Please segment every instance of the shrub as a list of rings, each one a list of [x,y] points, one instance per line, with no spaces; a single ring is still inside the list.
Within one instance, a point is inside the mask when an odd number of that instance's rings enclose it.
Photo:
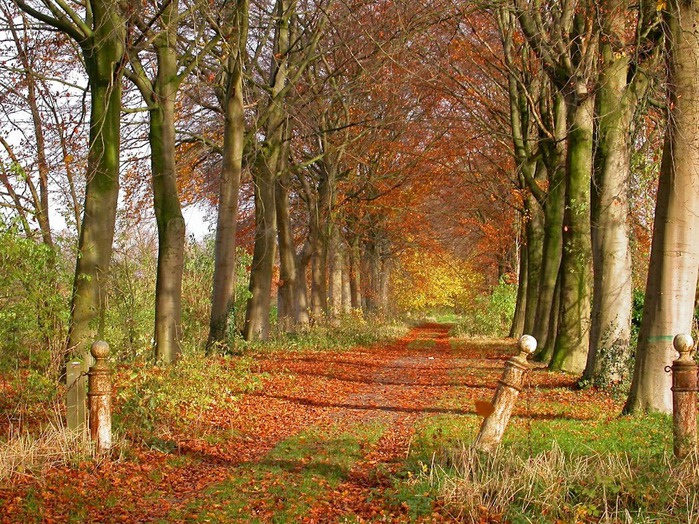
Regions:
[[[68,300],[70,285],[69,272],[62,266],[63,261],[52,248],[20,234],[17,227],[0,219],[0,291],[0,374],[8,377],[20,400],[35,401],[38,395],[43,401],[52,398],[56,388],[45,387],[47,383],[55,383],[62,368],[68,311]]]
[[[517,290],[517,286],[501,281],[494,289],[490,296],[479,296],[471,303],[464,305],[463,310],[464,319],[455,326],[452,331],[452,336],[506,336],[511,324],[515,309]]]

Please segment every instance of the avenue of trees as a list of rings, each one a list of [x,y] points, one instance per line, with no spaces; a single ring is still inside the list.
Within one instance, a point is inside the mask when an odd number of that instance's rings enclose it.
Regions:
[[[292,333],[353,314],[393,314],[444,308],[467,310],[497,287],[517,282],[517,303],[510,336],[531,333],[540,343],[536,357],[554,369],[579,374],[587,383],[606,385],[632,378],[626,411],[672,411],[670,377],[663,369],[673,361],[672,337],[692,330],[699,263],[699,92],[699,9],[692,1],[562,0],[505,0],[481,3],[452,0],[143,0],[2,0],[0,168],[3,235],[6,239],[2,318],[9,327],[23,315],[11,295],[24,293],[34,301],[40,334],[31,343],[7,326],[18,347],[60,345],[59,359],[80,358],[88,366],[88,344],[107,335],[117,303],[134,319],[136,305],[124,306],[123,296],[152,289],[149,337],[132,330],[129,341],[152,348],[154,362],[176,364],[195,309],[208,326],[200,342],[208,354],[233,347],[236,337],[264,341],[276,332]],[[193,205],[210,210],[215,227],[205,256],[187,238],[183,208]],[[633,331],[634,296],[645,298],[637,338]],[[207,278],[193,288],[187,274],[207,266]],[[72,285],[59,275],[66,264],[74,264]],[[154,260],[154,283],[144,277],[149,260]],[[8,264],[21,276],[13,280]]]

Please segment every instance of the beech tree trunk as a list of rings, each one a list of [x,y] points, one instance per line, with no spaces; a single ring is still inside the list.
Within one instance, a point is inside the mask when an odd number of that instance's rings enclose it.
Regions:
[[[278,289],[278,320],[280,329],[284,331],[291,331],[297,323],[298,315],[296,310],[297,300],[298,274],[294,240],[291,228],[289,205],[288,175],[283,169],[276,181],[276,194],[277,222],[280,268],[280,283]]]
[[[610,39],[600,44],[604,67],[601,72],[597,95],[598,134],[595,161],[596,165],[592,188],[592,235],[594,283],[590,347],[583,379],[605,382],[621,378],[618,372],[614,372],[607,366],[603,370],[603,358],[621,364],[629,358],[633,285],[632,280],[628,217],[629,213],[630,141],[631,125],[635,104],[627,84],[629,56],[612,47]],[[608,11],[613,14],[618,11],[613,8]]]
[[[541,145],[543,160],[547,167],[548,189],[543,204],[544,211],[543,252],[536,313],[536,320],[532,333],[538,343],[538,348],[534,358],[540,361],[548,363],[555,340],[555,329],[552,338],[549,338],[551,319],[558,316],[558,308],[554,306],[555,289],[558,279],[562,253],[562,237],[565,200],[565,136],[567,132],[565,104],[561,96],[556,94],[553,98],[551,112],[551,119],[553,123],[553,139],[543,139]],[[547,346],[551,351],[546,352]]]
[[[588,92],[584,81],[579,81],[574,92],[567,96],[568,113],[570,120],[568,136],[566,193],[564,219],[560,314],[555,346],[550,365],[551,369],[581,374],[586,365],[589,341],[591,285],[590,186],[592,167],[592,158],[594,95]]]
[[[527,249],[527,267],[526,306],[523,330],[523,334],[529,334],[533,333],[536,323],[537,304],[539,300],[539,297],[543,259],[544,221],[543,212],[540,205],[534,197],[530,196],[527,200],[527,208],[528,220],[526,225]]]
[[[349,269],[350,275],[349,279],[350,289],[350,296],[351,308],[357,310],[362,308],[361,281],[361,255],[358,236],[352,242],[349,255],[350,259]]]
[[[156,361],[168,364],[175,363],[180,353],[181,319],[181,300],[184,259],[185,224],[181,209],[177,186],[177,173],[175,159],[176,138],[175,127],[175,101],[181,80],[178,74],[177,46],[178,0],[173,0],[163,10],[160,16],[161,31],[154,41],[158,71],[152,84],[152,92],[144,96],[151,108],[149,138],[151,149],[151,163],[155,214],[158,231],[158,256],[155,303],[155,344],[154,351]]]
[[[509,334],[510,338],[517,338],[524,334],[524,330],[525,316],[527,307],[528,263],[528,246],[524,245],[520,245],[519,253],[518,286],[515,310],[512,323]]]
[[[338,229],[336,224],[330,224],[331,229],[330,234],[330,240],[328,250],[328,254],[329,262],[328,266],[329,272],[329,310],[331,319],[335,318],[342,312],[343,276],[343,266],[344,254]]]
[[[254,170],[253,178],[255,189],[255,239],[249,289],[251,296],[248,301],[243,335],[246,340],[266,340],[270,333],[270,322],[269,318],[271,302],[271,290],[276,247],[277,228],[276,223],[275,192],[276,182],[274,172],[267,165]]]
[[[243,88],[243,56],[247,40],[248,26],[248,0],[238,0],[234,9],[230,26],[233,37],[228,39],[230,49],[227,61],[224,90],[220,97],[225,120],[224,127],[222,162],[219,186],[219,198],[215,245],[215,260],[209,335],[207,342],[207,353],[211,351],[216,344],[225,344],[229,319],[235,303],[236,269],[236,238],[239,190],[242,168],[245,132]]]
[[[671,377],[664,368],[671,364],[675,354],[672,343],[675,334],[690,333],[699,264],[699,243],[697,237],[699,222],[699,110],[699,4],[693,1],[669,0],[664,14],[668,62],[669,116],[661,167],[646,294],[631,390],[625,408],[626,412],[659,411],[669,413],[672,409]]]
[[[288,56],[290,48],[290,21],[294,3],[286,0],[278,0],[275,7],[276,15],[274,45],[274,54],[271,58],[270,67],[270,83],[271,89],[264,143],[262,149],[262,160],[253,172],[253,180],[255,187],[255,242],[250,282],[251,297],[248,301],[245,324],[243,335],[246,340],[264,340],[269,337],[270,327],[271,288],[276,249],[277,227],[276,204],[276,186],[283,153],[285,109],[283,105],[284,94],[288,79]]]
[[[85,60],[91,97],[90,132],[84,207],[71,305],[68,345],[71,354],[83,359],[83,371],[87,371],[89,364],[89,346],[103,332],[106,301],[106,288],[113,243],[119,187],[119,168],[122,79],[121,68],[115,67],[123,60],[125,36],[125,22],[110,0],[91,2],[93,17],[93,33],[85,40],[80,42]]]

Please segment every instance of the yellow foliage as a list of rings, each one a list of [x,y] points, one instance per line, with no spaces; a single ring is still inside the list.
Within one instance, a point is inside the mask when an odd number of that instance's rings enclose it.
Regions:
[[[400,255],[391,275],[391,286],[394,303],[397,308],[402,311],[424,311],[455,307],[471,299],[475,294],[477,286],[478,277],[465,262],[448,253],[415,249],[404,252]]]

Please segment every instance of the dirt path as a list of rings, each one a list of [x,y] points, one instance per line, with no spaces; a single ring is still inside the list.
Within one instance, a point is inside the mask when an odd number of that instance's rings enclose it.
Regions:
[[[11,486],[0,486],[0,522],[162,522],[398,522],[410,520],[407,507],[385,499],[391,482],[406,460],[417,423],[429,416],[444,414],[473,415],[473,399],[490,399],[505,358],[514,348],[496,344],[450,341],[446,326],[428,325],[412,329],[408,336],[391,344],[343,352],[283,353],[256,357],[254,367],[263,385],[256,393],[242,394],[233,407],[206,412],[197,430],[165,435],[172,446],[171,451],[143,450],[116,460],[48,471],[41,479],[18,477]],[[566,396],[573,379],[543,374],[528,398],[555,392],[561,405],[574,405]],[[447,513],[433,506],[433,513],[421,519],[427,522],[449,521]],[[526,412],[529,417],[557,416],[555,412]],[[344,430],[356,436],[355,442],[341,435]],[[517,410],[529,410],[525,402]]]

